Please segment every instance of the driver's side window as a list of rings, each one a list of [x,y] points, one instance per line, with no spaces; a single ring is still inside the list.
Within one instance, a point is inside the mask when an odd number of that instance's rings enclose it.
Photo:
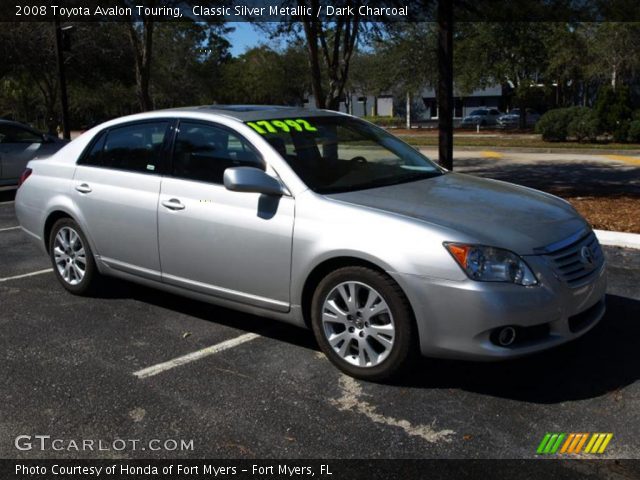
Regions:
[[[256,167],[264,170],[263,162],[254,149],[243,139],[224,128],[197,122],[180,122],[175,142],[171,172],[174,177],[219,184],[223,183],[224,170],[231,167],[242,166]]]

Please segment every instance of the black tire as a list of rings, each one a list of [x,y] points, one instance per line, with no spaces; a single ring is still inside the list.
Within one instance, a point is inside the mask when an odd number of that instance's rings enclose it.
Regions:
[[[408,367],[414,359],[417,349],[417,335],[413,313],[409,303],[400,287],[388,276],[374,269],[358,266],[341,268],[327,275],[318,285],[313,296],[311,308],[311,320],[313,332],[322,351],[335,366],[345,373],[353,377],[370,381],[381,381],[390,379],[400,373]],[[375,365],[362,367],[353,364],[342,358],[329,343],[322,319],[324,304],[334,288],[345,282],[356,282],[374,289],[383,299],[387,304],[392,315],[395,332],[393,343],[386,358]]]
[[[51,230],[49,238],[49,252],[54,272],[58,280],[66,290],[76,295],[85,296],[89,295],[95,291],[98,285],[100,277],[91,248],[84,234],[77,223],[70,218],[62,218],[55,223]],[[73,284],[66,280],[60,272],[56,263],[55,254],[55,241],[56,237],[61,230],[66,228],[74,231],[78,236],[85,253],[84,257],[86,261],[83,278],[77,283]]]

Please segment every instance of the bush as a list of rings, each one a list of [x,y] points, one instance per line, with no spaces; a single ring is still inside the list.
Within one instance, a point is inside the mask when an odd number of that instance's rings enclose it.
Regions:
[[[541,134],[544,141],[566,141],[568,133],[568,126],[570,122],[570,108],[561,108],[559,109],[550,110],[543,115],[541,117],[535,126],[536,132]]]
[[[628,126],[624,125],[625,121],[630,120],[632,115],[630,94],[628,88],[624,86],[620,86],[615,90],[610,86],[603,86],[598,91],[595,109],[599,122],[601,131],[612,134],[617,142],[626,140]]]
[[[621,120],[618,124],[613,132],[613,138],[614,142],[621,143],[627,142],[629,134],[630,120]]]
[[[363,119],[382,127],[388,127],[395,126],[397,127],[406,125],[406,120],[400,117],[382,116],[364,116]]]
[[[636,143],[640,143],[640,119],[636,119],[629,123],[628,136],[627,138],[629,142]]]
[[[589,108],[585,107],[574,107],[566,109],[568,112],[569,122],[566,129],[568,136],[573,137],[579,142],[590,141],[595,141],[599,133],[599,121],[595,112]]]

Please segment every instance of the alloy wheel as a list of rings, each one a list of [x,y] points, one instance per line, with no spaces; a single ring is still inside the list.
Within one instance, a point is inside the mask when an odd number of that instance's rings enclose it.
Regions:
[[[81,283],[85,275],[87,267],[87,262],[84,244],[79,234],[72,228],[68,226],[63,226],[57,233],[55,237],[53,250],[54,256],[54,261],[58,272],[62,278],[67,284],[75,286]]]
[[[332,289],[326,297],[322,309],[322,322],[324,334],[331,348],[344,360],[352,365],[359,367],[374,367],[383,362],[389,355],[394,345],[395,333],[395,326],[393,316],[387,302],[376,290],[362,282],[348,281],[339,284]]]

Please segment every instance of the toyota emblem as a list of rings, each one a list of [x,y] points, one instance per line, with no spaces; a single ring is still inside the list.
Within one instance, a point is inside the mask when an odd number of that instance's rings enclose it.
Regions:
[[[594,262],[593,254],[591,250],[588,246],[583,246],[580,251],[581,258],[581,262],[586,265],[592,266]]]

